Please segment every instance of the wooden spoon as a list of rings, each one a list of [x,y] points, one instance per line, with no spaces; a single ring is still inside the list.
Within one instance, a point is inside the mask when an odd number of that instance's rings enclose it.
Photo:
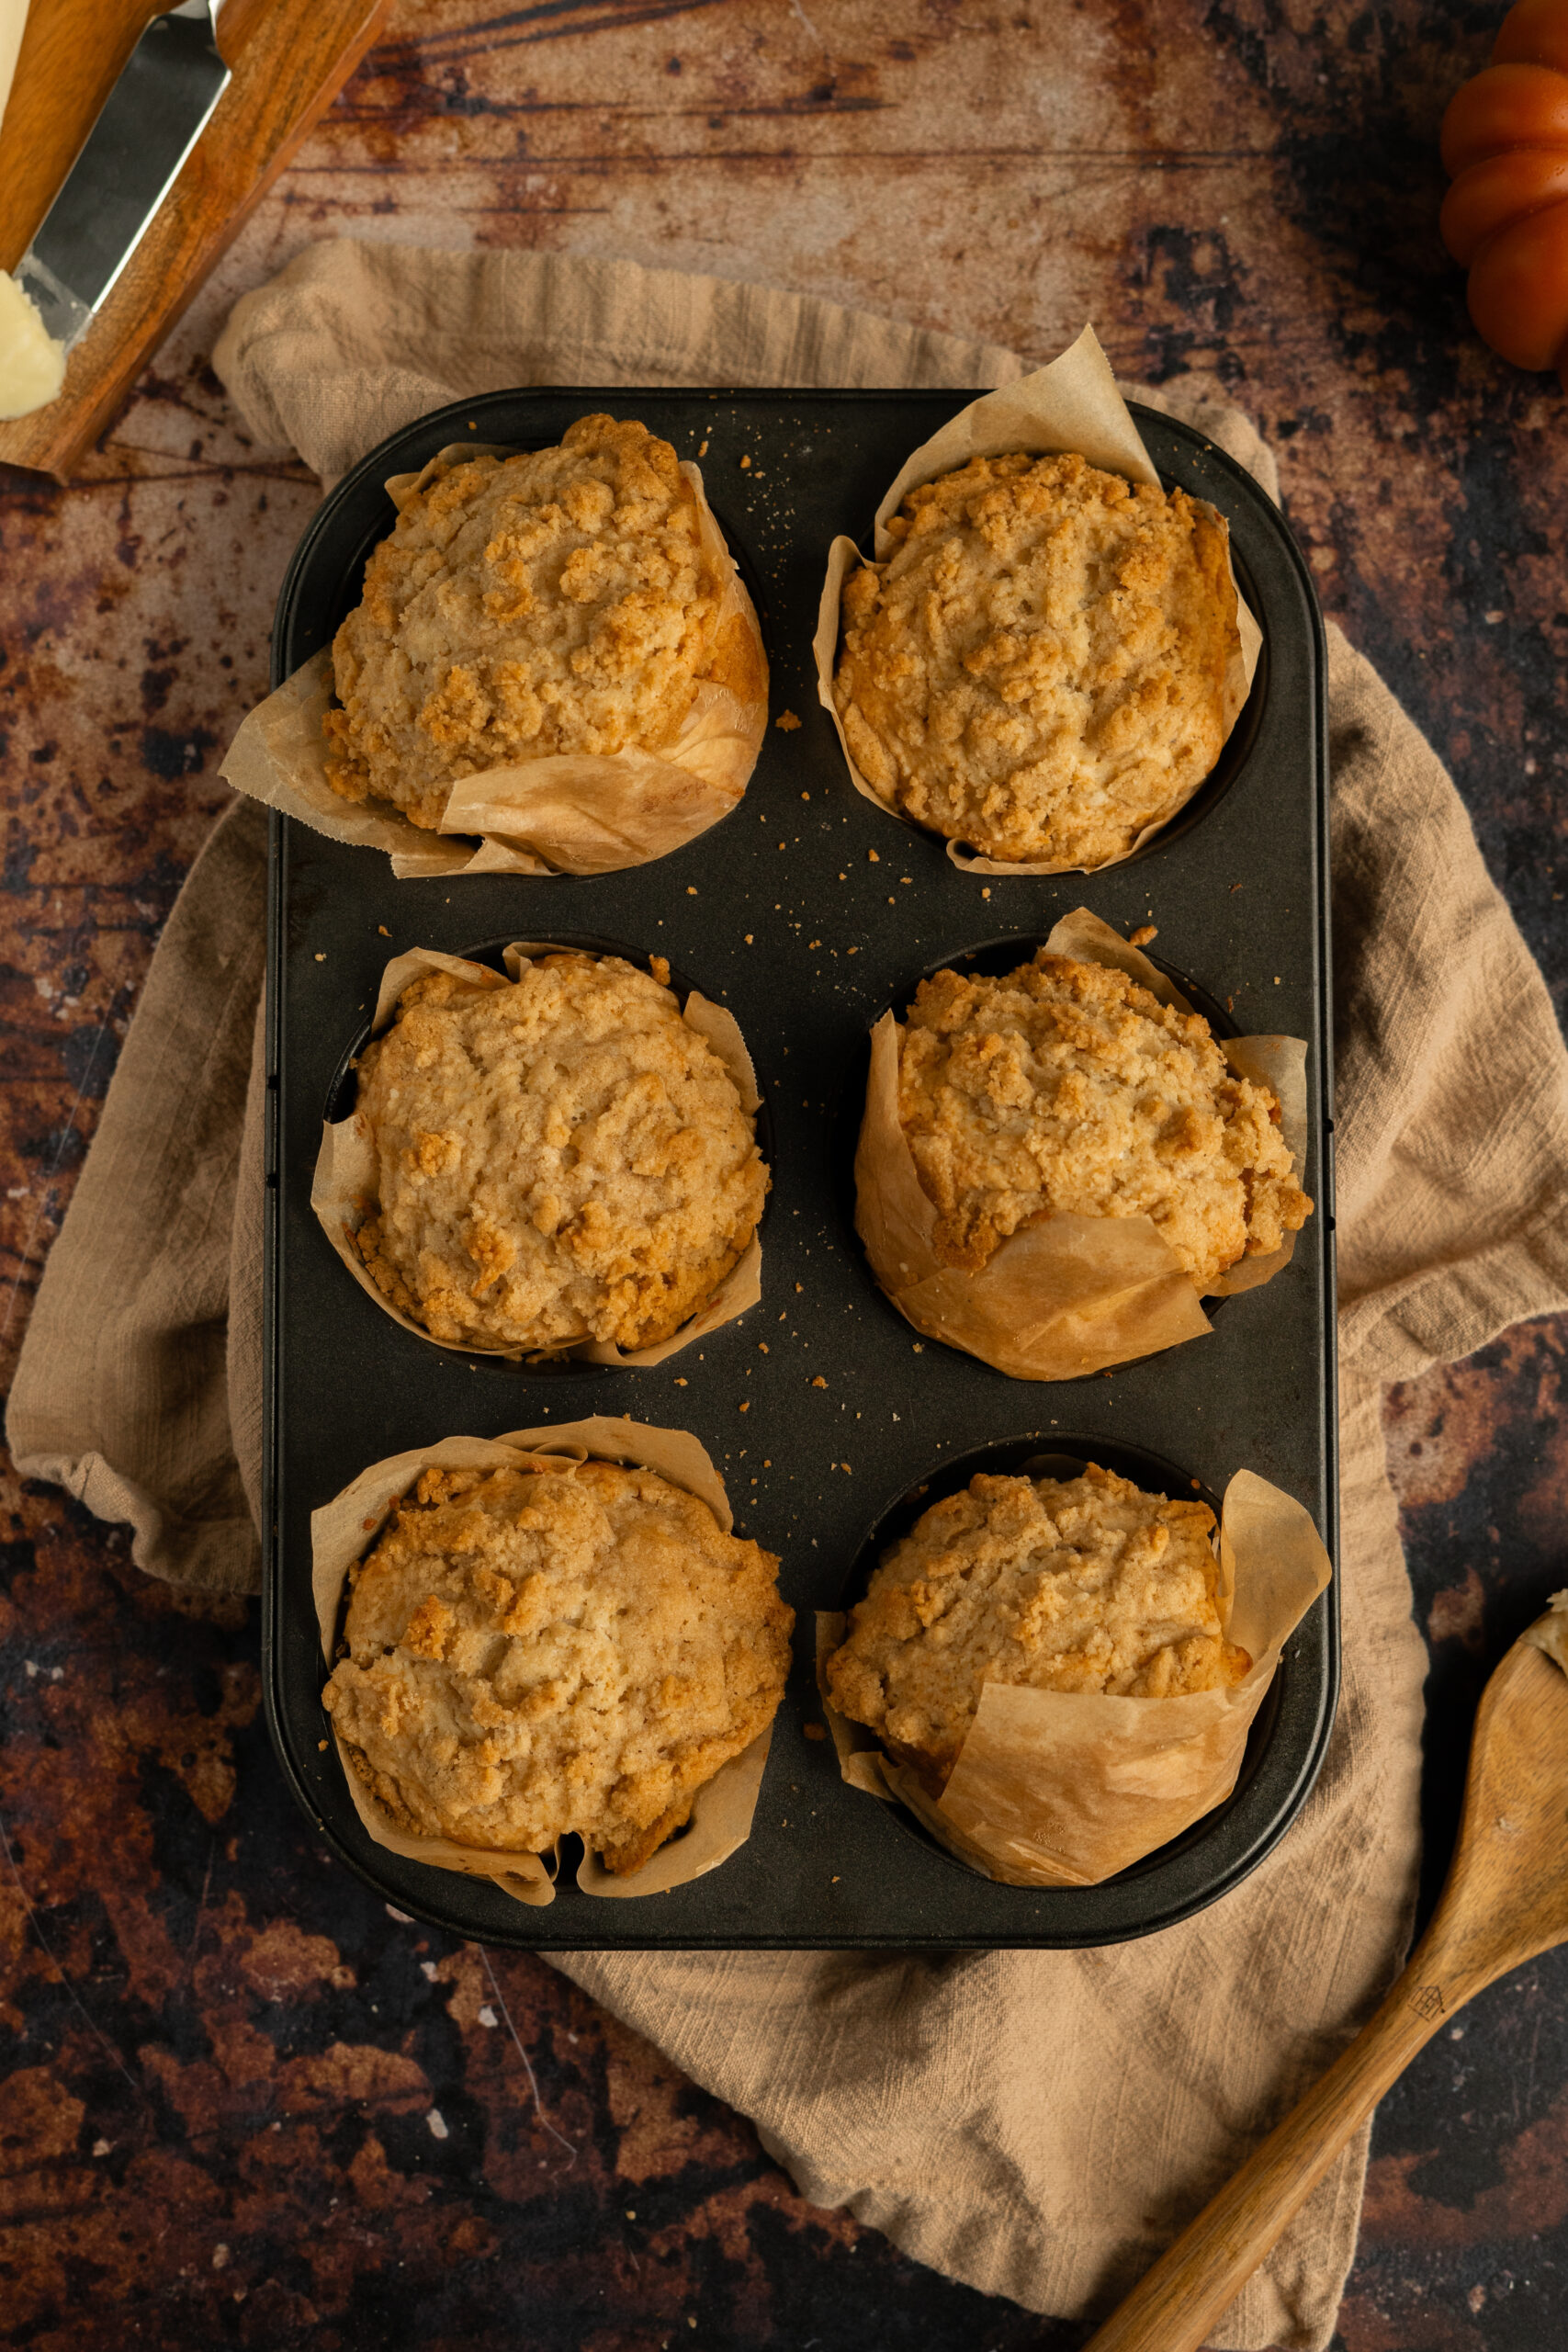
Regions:
[[[1557,1657],[1568,1653],[1568,1619],[1548,1614],[1507,1651],[1483,1691],[1475,1727],[1458,1844],[1437,1912],[1404,1971],[1370,2021],[1323,2077],[1179,2236],[1083,2352],[1195,2352],[1361,2123],[1420,2048],[1484,1985],[1568,1938],[1568,1673],[1537,1645],[1544,1632]]]

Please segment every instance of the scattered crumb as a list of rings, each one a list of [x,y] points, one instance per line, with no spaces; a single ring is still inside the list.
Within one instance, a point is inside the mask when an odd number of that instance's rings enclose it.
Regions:
[[[740,1403],[739,1408],[739,1412],[744,1413],[750,1409],[750,1399]]]
[[[319,963],[323,963],[326,959],[325,953],[317,953],[313,959]]]
[[[815,1387],[820,1389],[827,1389],[828,1384],[824,1376],[817,1374],[811,1385]]]
[[[744,935],[744,940],[745,944],[754,944],[754,934],[748,933]]]
[[[1273,984],[1277,986],[1282,985],[1280,976],[1274,976]]]
[[[987,886],[982,888],[982,898],[988,900],[991,896],[991,888]]]
[[[739,460],[740,469],[750,469],[752,461],[749,455],[742,455]]]
[[[1245,886],[1241,881],[1230,886],[1231,895],[1241,889]]]
[[[879,854],[874,848],[868,851],[868,862],[876,863],[880,862]]]
[[[695,886],[686,886],[686,894],[694,896],[699,894]]]
[[[760,1351],[766,1353],[770,1352],[767,1342],[758,1342]]]
[[[1234,995],[1229,995],[1226,1000],[1226,1007],[1227,1012],[1234,1012],[1235,1007],[1235,999]]]
[[[1145,923],[1134,929],[1130,935],[1130,944],[1141,948],[1148,944],[1158,936],[1157,926],[1152,923]]]
[[[318,1742],[318,1752],[326,1752],[328,1747],[328,1744],[327,1740],[323,1738]]]
[[[804,1285],[797,1282],[795,1286],[796,1294],[798,1295],[803,1293]]]
[[[705,438],[700,444],[697,455],[699,458],[706,455],[709,446],[709,440]]]
[[[774,722],[776,728],[781,731],[789,732],[797,730],[803,725],[800,718],[791,710],[786,709],[781,713]]]
[[[379,935],[389,938],[391,935],[387,926],[378,924],[378,929]]]
[[[687,1379],[683,1376],[677,1376],[674,1385],[683,1387],[688,1385]]]

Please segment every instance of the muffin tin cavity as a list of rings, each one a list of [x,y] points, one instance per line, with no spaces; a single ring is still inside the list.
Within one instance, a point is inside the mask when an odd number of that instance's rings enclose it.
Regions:
[[[976,1475],[1071,1480],[1091,1461],[1152,1493],[1202,1501],[1219,1522],[1222,1498],[1202,1481],[1179,1466],[1137,1445],[1052,1430],[1046,1441],[1037,1432],[982,1445],[933,1469],[886,1508],[866,1533],[840,1584],[834,1606],[847,1614],[866,1594],[872,1574],[886,1553],[931,1506],[965,1488]],[[1125,1888],[1181,1860],[1236,1808],[1245,1809],[1285,1705],[1289,1652],[1252,1724],[1236,1787],[1225,1805],[1106,1884]],[[945,1847],[901,1804],[879,1804],[867,1808],[953,1870],[972,1879],[979,1874]],[[874,1745],[874,1734],[853,1725],[854,1737]]]
[[[855,1225],[856,1199],[855,1164],[871,1059],[869,1032],[850,1056],[833,1095],[832,1175],[835,1200],[852,1247],[855,1249],[885,1310],[897,1315],[866,1262]],[[945,970],[990,978],[1007,977],[1048,945],[1047,933],[998,936],[933,960],[891,995],[887,1007],[902,1019],[920,983]],[[1145,948],[1141,951],[1207,1023],[1215,1038],[1224,1040],[1242,1034],[1221,1002],[1174,964]],[[1222,1295],[1211,1295],[1204,1300],[1204,1311],[1212,1324],[1230,1302]],[[1085,1378],[1115,1377],[1122,1366],[1109,1373],[1086,1374]]]
[[[598,1376],[622,1368],[570,1354],[513,1357],[476,1351],[466,1358],[473,1369],[514,1377],[520,1374],[552,1378]],[[357,1104],[359,1061],[372,1037],[372,1022],[364,1019],[342,1054],[327,1087],[321,1118],[330,1126],[352,1117]],[[549,927],[547,944],[598,958],[615,957],[651,974],[651,955],[624,941]],[[506,976],[505,951],[519,936],[514,933],[444,951]],[[751,1119],[758,1146],[772,1180],[775,1159],[773,1125],[765,1081],[757,1072],[757,1091],[761,1100]],[[682,1009],[691,994],[709,995],[699,980],[669,962],[667,984]],[[434,1343],[392,1322],[390,1331],[399,1339],[424,1346]],[[761,1240],[767,1223],[773,1188],[771,1184],[755,1233]]]

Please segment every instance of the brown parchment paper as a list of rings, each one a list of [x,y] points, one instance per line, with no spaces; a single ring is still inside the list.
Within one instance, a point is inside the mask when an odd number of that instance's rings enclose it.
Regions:
[[[1332,1576],[1328,1556],[1303,1506],[1245,1469],[1234,1476],[1224,1496],[1219,1542],[1219,1612],[1225,1635],[1247,1649],[1256,1663],[1235,1688],[1168,1699],[1131,1699],[986,1683],[973,1724],[941,1798],[933,1798],[909,1770],[884,1754],[869,1732],[837,1714],[827,1697],[826,1659],[844,1638],[848,1618],[824,1615],[818,1623],[818,1687],[844,1778],[852,1787],[902,1803],[943,1845],[987,1877],[1010,1885],[1095,1885],[1152,1852],[1225,1801],[1235,1785],[1250,1726],[1273,1677],[1283,1644]]]
[[[757,1235],[704,1306],[666,1340],[628,1353],[609,1341],[583,1340],[555,1349],[493,1348],[441,1340],[395,1306],[373,1282],[354,1238],[378,1205],[378,1165],[369,1125],[356,1109],[344,1121],[324,1124],[311,1185],[310,1206],[334,1251],[360,1288],[396,1323],[426,1343],[463,1356],[491,1356],[513,1362],[558,1357],[606,1365],[652,1367],[745,1312],[761,1299],[761,1249]],[[508,986],[508,978],[489,967],[437,951],[413,948],[389,960],[382,974],[372,1024],[372,1035],[382,1034],[403,990],[423,972],[442,970],[488,990]],[[749,1118],[761,1106],[752,1063],[734,1015],[693,990],[682,1015],[727,1066]],[[503,957],[512,982],[532,958],[554,953],[579,953],[549,943],[528,942],[509,944]]]
[[[641,865],[680,847],[729,813],[744,793],[766,731],[768,668],[757,616],[705,498],[699,469],[682,463],[698,498],[702,546],[723,583],[718,633],[742,632],[754,657],[757,694],[743,699],[728,684],[702,683],[675,740],[659,755],[634,750],[611,755],[552,754],[458,779],[448,795],[438,833],[418,827],[389,801],[344,801],[328,784],[322,721],[334,695],[331,648],[323,648],[246,717],[220,771],[231,786],[338,841],[385,850],[399,879],[485,873],[593,875]],[[440,451],[421,472],[393,476],[385,485],[399,510],[434,475],[478,456],[510,456],[507,447],[457,444]]]
[[[977,400],[952,419],[908,457],[875,513],[874,555],[880,565],[895,548],[886,526],[908,492],[976,458],[1023,451],[1037,455],[1077,452],[1100,469],[1157,488],[1159,480],[1091,326],[1087,325],[1076,342],[1052,364]],[[854,540],[841,535],[831,543],[813,645],[819,700],[832,720],[852,783],[859,793],[913,831],[927,831],[871,786],[853,759],[831,692],[840,640],[842,590],[848,573],[863,560]],[[948,841],[948,859],[964,871],[1004,877],[1104,870],[1134,854],[1179,812],[1174,809],[1157,824],[1144,828],[1127,852],[1089,867],[1070,861],[1019,862],[990,859]],[[1227,741],[1249,694],[1262,643],[1261,630],[1235,582],[1238,642],[1224,687],[1224,737]],[[1194,502],[1222,521],[1208,502]]]
[[[324,1659],[333,1665],[348,1569],[372,1547],[393,1509],[425,1468],[559,1470],[590,1457],[648,1469],[707,1503],[727,1534],[734,1524],[722,1478],[694,1435],[603,1416],[509,1433],[494,1441],[456,1436],[374,1464],[311,1517],[312,1585]],[[589,1852],[578,1871],[578,1886],[595,1896],[624,1898],[663,1893],[716,1868],[748,1838],[772,1737],[771,1725],[696,1793],[687,1828],[665,1844],[637,1871],[616,1877]],[[334,1727],[333,1736],[355,1811],[374,1842],[389,1851],[428,1865],[490,1879],[513,1898],[535,1907],[553,1902],[557,1854],[471,1848],[441,1838],[405,1835],[386,1817],[367,1790]]]
[[[1551,1596],[1547,1611],[1528,1628],[1522,1638],[1551,1658],[1568,1674],[1568,1589]]]
[[[1014,1378],[1049,1381],[1073,1378],[1158,1351],[1211,1331],[1197,1286],[1149,1218],[1057,1215],[1005,1238],[978,1274],[942,1265],[931,1245],[937,1212],[921,1186],[898,1115],[899,1023],[891,1010],[874,1027],[866,1101],[856,1156],[856,1227],[877,1281],[897,1309],[922,1334],[976,1355]],[[1233,1072],[1272,1087],[1281,1104],[1281,1128],[1300,1180],[1307,1146],[1305,1042],[1279,1035],[1217,1041]],[[1051,953],[1114,966],[1168,1004],[1190,1012],[1190,1004],[1155,966],[1089,910],[1079,908],[1056,923],[1045,944]],[[1265,1283],[1291,1261],[1294,1235],[1277,1251],[1244,1260],[1208,1286],[1210,1295],[1227,1295]]]

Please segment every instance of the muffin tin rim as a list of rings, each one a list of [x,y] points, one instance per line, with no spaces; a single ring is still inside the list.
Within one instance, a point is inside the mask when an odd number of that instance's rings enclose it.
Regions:
[[[776,411],[796,412],[808,407],[820,411],[885,399],[919,406],[928,412],[941,404],[950,413],[969,396],[954,392],[871,391],[850,393],[784,390],[742,390],[731,395],[680,388],[615,389],[613,392],[578,391],[569,388],[523,388],[483,397],[483,402],[452,403],[453,411],[468,410],[476,413],[490,404],[540,401],[555,406],[561,422],[588,405],[616,407],[669,401],[707,403],[729,396],[739,405],[754,400]],[[1268,510],[1272,537],[1301,584],[1307,645],[1305,652],[1313,691],[1303,715],[1314,750],[1310,773],[1314,779],[1316,822],[1321,845],[1325,782],[1324,761],[1324,639],[1308,573],[1284,520],[1243,469],[1182,420],[1167,418],[1158,412],[1139,410],[1140,419],[1146,415],[1150,424],[1192,447],[1209,468],[1219,467],[1243,482],[1250,503]],[[1153,1912],[1146,1911],[1134,1924],[1097,1923],[1090,1930],[1047,1937],[1029,1936],[1025,1940],[1073,1944],[1110,1942],[1154,1931],[1224,1894],[1250,1869],[1294,1815],[1321,1758],[1327,1725],[1332,1717],[1333,1686],[1337,1679],[1337,1662],[1330,1645],[1325,1669],[1327,1676],[1317,1711],[1319,1721],[1295,1789],[1283,1802],[1280,1826],[1267,1835],[1259,1845],[1213,1879],[1195,1900],[1177,1894]],[[1325,1002],[1320,1000],[1314,1029],[1314,1071],[1324,1108],[1323,1131],[1325,1165],[1319,1181],[1325,1212],[1331,1200],[1327,1163],[1328,1138],[1332,1136],[1332,1105],[1326,1056]],[[1327,945],[1325,876],[1320,854],[1315,903],[1319,913],[1314,936],[1314,968],[1326,982]],[[895,1947],[908,1942],[908,1936],[899,1930],[885,1935],[857,1931],[838,1938],[829,1934],[814,1939],[826,1946],[838,1942],[868,1948]],[[502,1935],[495,1939],[536,1947],[581,1942],[581,1924],[575,1933],[532,1933],[518,1937]],[[1325,1505],[1329,1516],[1324,1530],[1333,1543],[1333,1432],[1331,1425],[1325,1430],[1326,1450],[1321,1456],[1328,1483],[1325,1490]],[[943,1943],[987,1945],[1008,1939],[991,1931],[967,1936],[943,1936]],[[798,1941],[798,1936],[749,1933],[741,1939],[761,1945]],[[625,1934],[618,1937],[597,1937],[595,1940],[611,1946],[637,1945],[647,1939]],[[1174,842],[1177,820],[1162,832],[1150,850]],[[1332,1324],[1325,1324],[1325,1368],[1331,1372]],[[732,1933],[707,1937],[707,1941],[728,1945],[739,1939]],[[275,649],[275,660],[281,655],[283,638],[281,631]],[[704,1941],[700,1933],[683,1938],[688,1943]],[[1269,632],[1266,614],[1260,609],[1267,641]],[[404,1902],[415,1902],[412,1891],[398,1897]],[[727,533],[733,540],[739,535],[726,523]],[[273,1692],[269,1683],[269,1720]],[[430,420],[420,420],[419,424],[428,429]],[[280,599],[280,625],[285,618]]]

